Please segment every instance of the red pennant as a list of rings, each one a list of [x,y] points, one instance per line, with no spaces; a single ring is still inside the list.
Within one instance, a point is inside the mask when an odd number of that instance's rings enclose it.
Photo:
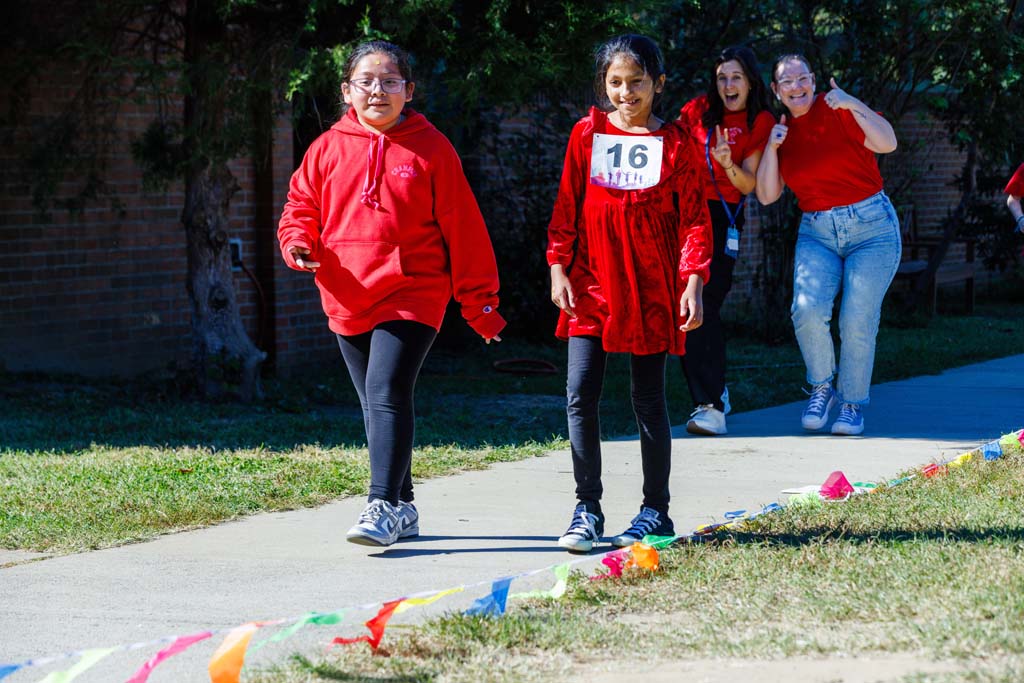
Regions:
[[[387,624],[396,609],[403,601],[403,599],[393,601],[384,603],[378,614],[363,624],[369,629],[371,636],[364,635],[353,638],[347,638],[337,637],[333,639],[332,644],[355,644],[361,642],[367,642],[375,652],[378,648]]]

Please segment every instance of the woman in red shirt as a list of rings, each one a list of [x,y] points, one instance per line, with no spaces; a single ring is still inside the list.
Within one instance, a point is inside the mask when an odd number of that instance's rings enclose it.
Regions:
[[[747,47],[729,47],[721,52],[713,67],[707,93],[688,102],[681,110],[680,120],[688,125],[699,156],[703,159],[704,197],[709,209],[714,237],[714,248],[709,281],[703,291],[704,320],[702,326],[686,335],[686,354],[680,359],[695,409],[685,427],[692,434],[718,435],[727,433],[725,415],[728,411],[725,377],[726,365],[725,337],[720,314],[724,300],[731,288],[741,233],[745,220],[743,206],[746,196],[754,189],[758,165],[775,119],[770,112],[770,101],[754,52]]]
[[[367,435],[371,475],[368,504],[346,537],[351,543],[385,547],[400,538],[418,535],[419,514],[413,502],[411,468],[414,431],[413,393],[420,368],[442,322],[446,306],[454,294],[468,323],[486,342],[497,341],[505,322],[497,311],[498,274],[489,235],[455,150],[444,136],[420,114],[404,106],[412,99],[414,84],[408,56],[399,47],[379,40],[357,46],[347,61],[342,91],[348,109],[345,115],[311,145],[292,180],[277,234],[285,264],[296,270],[314,273],[330,329],[336,333],[341,352],[361,403]]]
[[[627,546],[649,534],[674,535],[674,526],[668,515],[671,435],[665,396],[666,353],[684,354],[686,332],[699,327],[702,317],[701,291],[708,278],[712,239],[700,175],[701,164],[683,124],[666,124],[653,113],[664,87],[665,71],[661,52],[653,41],[643,36],[627,35],[612,39],[597,51],[595,90],[605,109],[594,108],[574,126],[569,140],[558,195],[549,227],[547,259],[551,269],[551,299],[561,310],[556,335],[568,341],[567,415],[578,506],[559,545],[571,551],[588,552],[603,533],[600,430],[598,410],[608,352],[630,353],[632,401],[639,431],[643,476],[643,503],[627,531],[611,539],[614,545]]]
[[[819,430],[828,422],[830,408],[837,402],[842,406],[831,433],[852,436],[864,432],[863,406],[867,405],[882,301],[902,257],[899,227],[895,210],[884,192],[875,154],[891,153],[898,144],[892,127],[883,117],[830,81],[831,91],[815,96],[815,76],[803,55],[786,55],[778,60],[773,70],[772,90],[786,110],[772,131],[757,174],[756,196],[764,205],[776,201],[787,184],[796,196],[803,213],[795,251],[792,319],[812,390],[801,421],[806,430]],[[833,387],[836,366],[830,324],[834,301],[841,288],[843,293],[839,325],[841,344],[837,384]]]

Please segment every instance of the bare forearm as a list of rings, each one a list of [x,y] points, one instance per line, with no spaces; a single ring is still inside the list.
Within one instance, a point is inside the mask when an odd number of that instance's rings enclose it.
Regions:
[[[779,171],[777,151],[769,141],[760,162],[756,176],[756,195],[760,203],[765,205],[773,203],[781,196],[784,185]]]
[[[858,100],[854,100],[854,105],[848,108],[865,135],[865,146],[875,152],[883,154],[892,152],[896,149],[898,144],[893,127],[887,120]]]

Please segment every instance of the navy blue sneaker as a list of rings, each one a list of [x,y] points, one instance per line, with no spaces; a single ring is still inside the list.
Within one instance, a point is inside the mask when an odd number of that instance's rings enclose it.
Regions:
[[[573,552],[589,552],[593,547],[594,543],[598,542],[604,530],[604,520],[603,515],[589,512],[585,504],[580,502],[574,510],[572,519],[568,528],[558,541],[558,546]]]
[[[610,543],[619,547],[627,547],[649,535],[662,536],[675,536],[674,525],[672,521],[667,515],[649,507],[642,506],[638,515],[634,517],[629,528],[621,534],[612,538]]]

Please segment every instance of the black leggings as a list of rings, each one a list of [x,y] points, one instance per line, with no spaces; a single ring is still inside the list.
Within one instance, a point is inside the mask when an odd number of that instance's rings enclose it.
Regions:
[[[593,511],[600,510],[599,502],[603,494],[599,409],[607,358],[600,338],[589,336],[574,336],[569,338],[567,384],[567,403],[568,425],[577,498]],[[671,431],[665,396],[665,352],[649,355],[630,355],[632,404],[639,432],[643,475],[643,505],[667,514],[669,503],[669,479],[671,464]]]
[[[708,201],[712,225],[714,242],[713,255],[710,267],[710,280],[703,290],[703,322],[700,327],[686,334],[685,355],[681,357],[682,368],[693,402],[695,406],[711,404],[719,411],[724,409],[721,397],[725,387],[726,361],[726,341],[720,313],[726,296],[731,289],[736,259],[724,253],[729,222],[720,200]],[[736,218],[736,226],[741,230],[745,221],[741,210]],[[729,203],[730,211],[736,212],[737,205]]]
[[[371,478],[368,500],[383,499],[395,505],[400,501],[413,501],[411,469],[414,434],[414,389],[423,362],[436,336],[436,329],[424,324],[405,320],[382,323],[369,332],[352,336],[337,335],[342,355],[359,398],[363,413],[370,460]]]

